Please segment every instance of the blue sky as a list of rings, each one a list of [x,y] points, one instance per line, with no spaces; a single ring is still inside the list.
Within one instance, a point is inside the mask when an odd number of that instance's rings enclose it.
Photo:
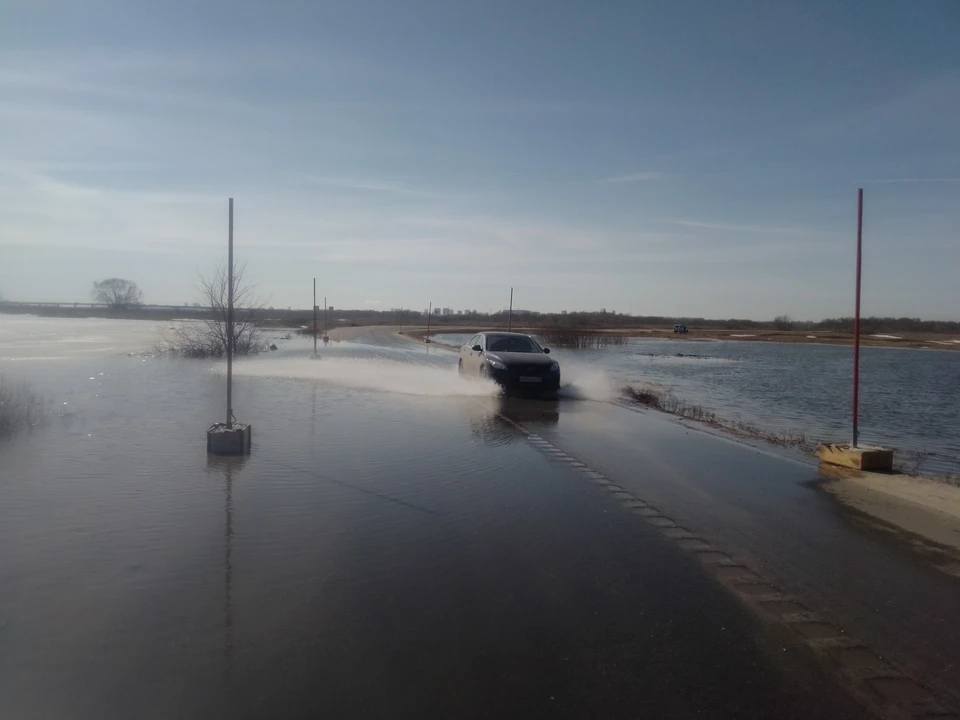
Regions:
[[[118,275],[138,281],[149,303],[193,301],[195,270],[215,264],[226,248],[226,197],[236,197],[236,249],[272,305],[309,307],[312,277],[335,307],[501,308],[515,285],[517,306],[540,310],[605,308],[641,314],[768,318],[781,313],[810,318],[851,314],[857,187],[866,189],[864,312],[956,319],[960,313],[960,4],[954,0],[809,2],[560,2],[166,2],[5,2],[0,6],[0,291],[10,299],[87,300],[92,280]]]

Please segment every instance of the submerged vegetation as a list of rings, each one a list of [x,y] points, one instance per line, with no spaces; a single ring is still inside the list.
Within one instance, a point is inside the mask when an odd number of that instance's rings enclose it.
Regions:
[[[610,334],[601,331],[570,327],[541,328],[536,334],[548,345],[561,348],[585,349],[624,345],[628,342],[626,335]]]
[[[630,402],[647,406],[680,417],[704,423],[742,437],[758,439],[784,447],[796,448],[807,451],[815,450],[816,444],[801,433],[787,431],[775,432],[738,420],[731,420],[718,417],[715,413],[697,404],[689,403],[668,391],[628,385],[622,388],[622,396]]]
[[[44,404],[44,399],[32,390],[26,382],[13,382],[0,373],[0,438],[7,437],[17,432],[40,424],[45,419]]]
[[[647,406],[667,413],[694,420],[713,424],[717,422],[716,415],[712,412],[705,409],[700,405],[689,403],[668,391],[657,390],[650,388],[638,388],[627,385],[622,390],[622,394],[629,400],[635,403]]]

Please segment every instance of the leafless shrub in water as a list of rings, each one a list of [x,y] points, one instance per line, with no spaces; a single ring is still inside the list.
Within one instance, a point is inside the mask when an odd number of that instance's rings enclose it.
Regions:
[[[220,357],[226,354],[229,334],[227,329],[229,284],[226,265],[220,265],[208,274],[198,274],[197,288],[211,310],[209,316],[193,321],[183,321],[167,335],[161,332],[162,342],[165,350],[181,356],[196,358]],[[256,288],[246,277],[246,263],[241,263],[234,270],[234,311],[233,346],[235,355],[247,355],[265,350],[267,345],[262,336],[261,327],[265,303],[256,294]]]
[[[622,391],[629,400],[672,414],[702,422],[713,423],[717,421],[715,414],[700,405],[689,403],[668,391],[660,391],[647,388],[641,389],[630,386],[625,386]]]
[[[718,417],[716,414],[700,405],[689,403],[670,392],[646,388],[637,388],[629,385],[622,388],[622,395],[630,401],[681,417],[704,423],[741,436],[760,439],[781,446],[812,450],[816,446],[802,433],[787,431],[769,431],[739,420],[733,421]]]
[[[40,424],[45,418],[43,398],[32,390],[25,382],[13,382],[4,376],[0,374],[0,438],[8,437],[21,430]]]

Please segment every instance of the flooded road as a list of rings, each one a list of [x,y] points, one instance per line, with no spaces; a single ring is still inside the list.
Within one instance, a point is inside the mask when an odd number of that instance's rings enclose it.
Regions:
[[[743,342],[732,340],[698,340],[694,335],[678,339],[641,337],[625,339],[625,344],[603,348],[568,350],[553,348],[554,355],[567,367],[603,373],[616,387],[629,384],[669,391],[688,402],[701,405],[734,426],[741,423],[767,432],[805,435],[812,443],[847,440],[850,433],[852,370],[852,347],[811,343]],[[960,474],[960,351],[865,346],[861,352],[860,427],[863,443],[895,448],[910,472]],[[458,345],[468,340],[468,334],[442,333],[434,335],[436,341]],[[956,345],[960,340],[945,340],[932,348]]]
[[[652,474],[662,479],[664,508],[682,498],[687,514],[713,532],[695,471],[673,475],[654,447],[675,428],[597,400],[516,401],[499,398],[491,387],[458,379],[452,355],[374,331],[357,331],[350,342],[334,343],[315,361],[306,340],[280,341],[277,354],[237,363],[236,415],[253,426],[253,454],[233,461],[207,459],[204,430],[223,415],[224,380],[217,363],[93,353],[58,360],[0,363],[0,371],[26,380],[50,400],[50,422],[0,443],[0,706],[5,717],[83,718],[258,717],[867,717],[840,677],[792,633],[759,617],[720,584],[701,562],[556,451],[531,442],[532,431],[640,495]],[[754,523],[725,506],[717,524]],[[585,379],[583,395],[600,392],[597,378]],[[788,461],[767,468],[772,483]]]

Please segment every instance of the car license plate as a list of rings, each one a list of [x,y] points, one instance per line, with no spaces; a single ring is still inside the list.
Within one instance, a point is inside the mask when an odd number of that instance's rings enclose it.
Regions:
[[[520,382],[531,383],[538,383],[542,382],[542,377],[521,376],[519,379]]]

